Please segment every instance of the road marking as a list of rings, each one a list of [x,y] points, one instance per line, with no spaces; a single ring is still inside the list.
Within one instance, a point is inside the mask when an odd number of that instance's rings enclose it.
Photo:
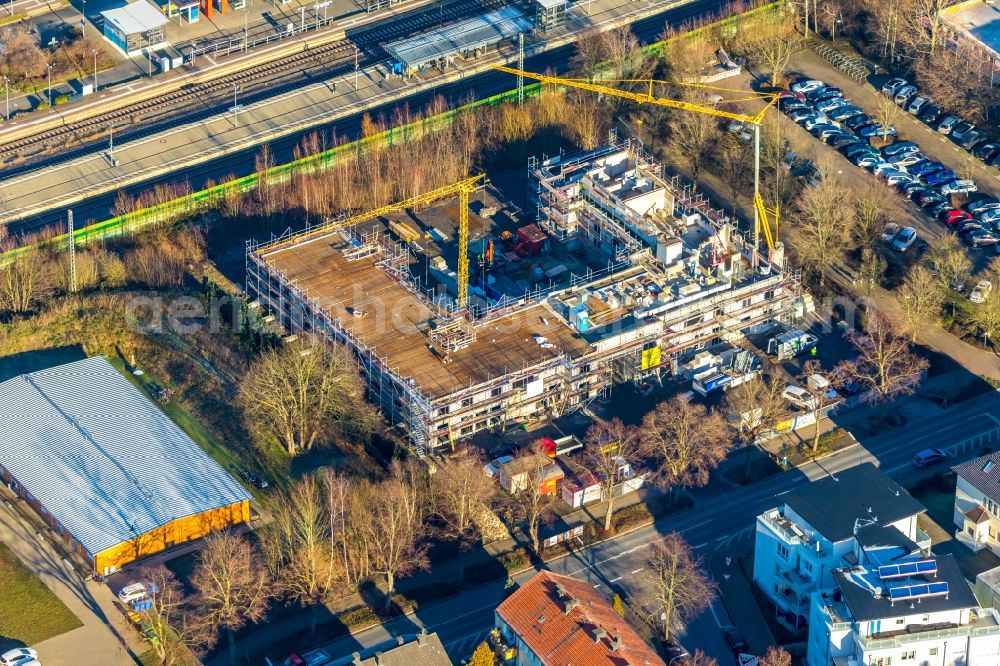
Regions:
[[[630,573],[633,575],[634,575],[644,570],[642,569],[644,568],[641,568],[634,570]]]
[[[618,576],[620,577],[617,577],[608,581],[610,583],[614,583],[619,581],[622,580],[622,576]]]
[[[711,520],[706,520],[702,522],[692,526],[691,526],[679,531],[682,533],[696,528],[707,524],[711,522]]]
[[[708,545],[708,542],[706,542],[695,546],[694,547],[695,550],[699,549]]]
[[[986,412],[986,416],[996,423],[998,425],[1000,425],[1000,420],[991,413],[990,412]]]
[[[724,625],[720,621],[718,616],[714,608],[714,603],[709,603],[709,609],[716,624],[719,629],[722,629]]]
[[[599,583],[592,586],[596,589],[601,587],[601,584]]]

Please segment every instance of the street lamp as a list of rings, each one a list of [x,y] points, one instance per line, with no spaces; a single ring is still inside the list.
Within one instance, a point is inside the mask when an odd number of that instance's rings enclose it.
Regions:
[[[94,64],[94,83],[93,85],[94,89],[95,94],[98,90],[97,67],[97,57],[98,53],[97,49],[92,49],[93,58]]]
[[[8,122],[10,120],[9,97],[9,81],[8,77],[4,75],[3,77],[5,90],[6,99],[5,118]]]
[[[235,83],[233,84],[234,90],[233,118],[234,127],[238,127],[238,109],[237,96],[239,88],[239,84]]]
[[[48,101],[50,108],[52,105],[52,101],[51,78],[51,73],[52,65],[47,63],[47,79],[48,97]]]
[[[86,12],[86,0],[82,0],[82,8],[81,31],[81,36],[85,37]]]
[[[248,49],[248,7],[245,1],[244,3],[244,35],[243,50],[245,54]]]

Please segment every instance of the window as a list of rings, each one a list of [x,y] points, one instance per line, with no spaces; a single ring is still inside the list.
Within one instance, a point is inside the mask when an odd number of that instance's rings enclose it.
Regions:
[[[916,654],[915,650],[910,650],[908,651],[904,651],[901,655],[901,660],[905,661],[910,660],[914,660]]]
[[[787,560],[789,556],[789,552],[788,547],[784,544],[779,543],[776,548],[778,556],[782,559]]]
[[[929,651],[929,656],[936,656],[938,653],[938,648],[936,647],[932,647]]]
[[[498,387],[491,390],[491,397],[495,397],[500,396],[502,392],[502,388]]]
[[[891,657],[879,657],[871,662],[869,666],[891,666]]]
[[[468,397],[468,398],[463,399],[461,405],[463,407],[468,407],[472,406],[473,401],[472,397]]]
[[[905,618],[898,618],[896,621],[897,626],[898,625],[900,625],[904,624],[905,620]]]
[[[924,614],[922,617],[922,622],[926,623],[929,622],[929,618],[930,618],[929,614]]]
[[[803,567],[806,572],[810,572],[810,574],[813,570],[813,565],[810,561],[806,560],[803,560]]]

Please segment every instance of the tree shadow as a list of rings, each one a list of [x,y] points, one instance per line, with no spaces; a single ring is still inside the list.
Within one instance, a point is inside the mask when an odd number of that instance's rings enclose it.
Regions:
[[[21,375],[38,371],[71,362],[85,359],[87,356],[80,344],[20,352],[0,358],[0,382]]]

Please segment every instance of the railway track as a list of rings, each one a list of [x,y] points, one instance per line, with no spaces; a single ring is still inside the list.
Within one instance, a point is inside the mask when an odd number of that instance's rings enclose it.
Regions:
[[[187,86],[87,118],[65,124],[0,146],[0,176],[9,176],[13,170],[21,171],[48,159],[57,148],[60,160],[67,159],[87,149],[89,145],[107,135],[113,126],[117,137],[127,138],[189,115],[206,115],[227,104],[235,84],[242,89],[244,104],[280,93],[304,79],[335,74],[348,64],[353,67],[356,47],[362,66],[385,57],[382,47],[384,43],[503,6],[504,0],[452,0],[442,4],[361,29],[347,38],[331,42],[208,81]]]

